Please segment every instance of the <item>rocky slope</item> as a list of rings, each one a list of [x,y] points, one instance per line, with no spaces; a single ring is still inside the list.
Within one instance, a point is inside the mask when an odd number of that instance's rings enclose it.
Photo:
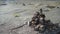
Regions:
[[[30,21],[33,15],[37,10],[38,12],[40,8],[42,8],[44,12],[45,15],[46,13],[46,19],[50,19],[53,23],[59,23],[60,21],[60,7],[59,3],[52,1],[53,2],[49,1],[49,3],[47,2],[42,1],[44,2],[36,2],[38,1],[34,2],[26,2],[25,0],[25,4],[24,1],[22,2],[22,3],[18,2],[17,4],[11,3],[10,3],[6,5],[0,6],[0,34],[38,34],[38,32],[34,31],[33,28],[31,28],[27,25],[22,26],[20,29],[19,25],[20,26],[24,24],[26,23],[24,22]],[[49,6],[48,5],[55,6],[55,8],[50,8],[45,6]],[[24,7],[23,3],[26,5]],[[17,29],[14,29],[12,28],[16,28]],[[58,5],[59,8],[57,8]],[[18,26],[19,28],[17,28]],[[57,4],[56,5],[56,3],[57,3]],[[53,4],[54,4],[55,5],[53,5]],[[17,16],[17,17],[16,18],[16,16]],[[12,29],[14,30],[11,30]]]

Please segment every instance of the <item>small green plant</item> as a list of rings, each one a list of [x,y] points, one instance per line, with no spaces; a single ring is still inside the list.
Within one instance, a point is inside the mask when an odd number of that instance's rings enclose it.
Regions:
[[[19,17],[19,14],[17,13],[14,14],[15,17]]]
[[[15,15],[15,17],[20,17],[17,15]]]

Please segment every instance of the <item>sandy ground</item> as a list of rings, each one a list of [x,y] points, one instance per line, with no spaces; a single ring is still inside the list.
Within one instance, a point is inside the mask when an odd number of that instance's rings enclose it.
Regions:
[[[41,9],[42,7],[44,12],[42,13],[46,14],[46,19],[50,19],[53,23],[59,23],[60,21],[60,8],[57,8],[58,5],[60,7],[59,3],[52,1],[54,2],[49,1],[49,3],[47,2],[41,2],[43,3],[39,2],[34,2],[30,3],[30,2],[24,4],[27,6],[23,6],[23,3],[19,4],[21,3],[15,4],[9,4],[1,6],[0,7],[0,34],[37,34],[39,32],[34,31],[32,27],[31,29],[28,25],[23,26],[23,27],[12,30],[11,29],[18,27],[24,24],[26,23],[24,22],[30,21],[33,15],[36,11],[39,11],[40,7]],[[45,7],[48,5],[53,5],[54,3],[55,8],[51,8],[53,9],[49,8]],[[18,17],[16,17],[17,14]],[[45,11],[48,10],[50,11]],[[56,5],[56,3],[57,3],[57,4]]]

